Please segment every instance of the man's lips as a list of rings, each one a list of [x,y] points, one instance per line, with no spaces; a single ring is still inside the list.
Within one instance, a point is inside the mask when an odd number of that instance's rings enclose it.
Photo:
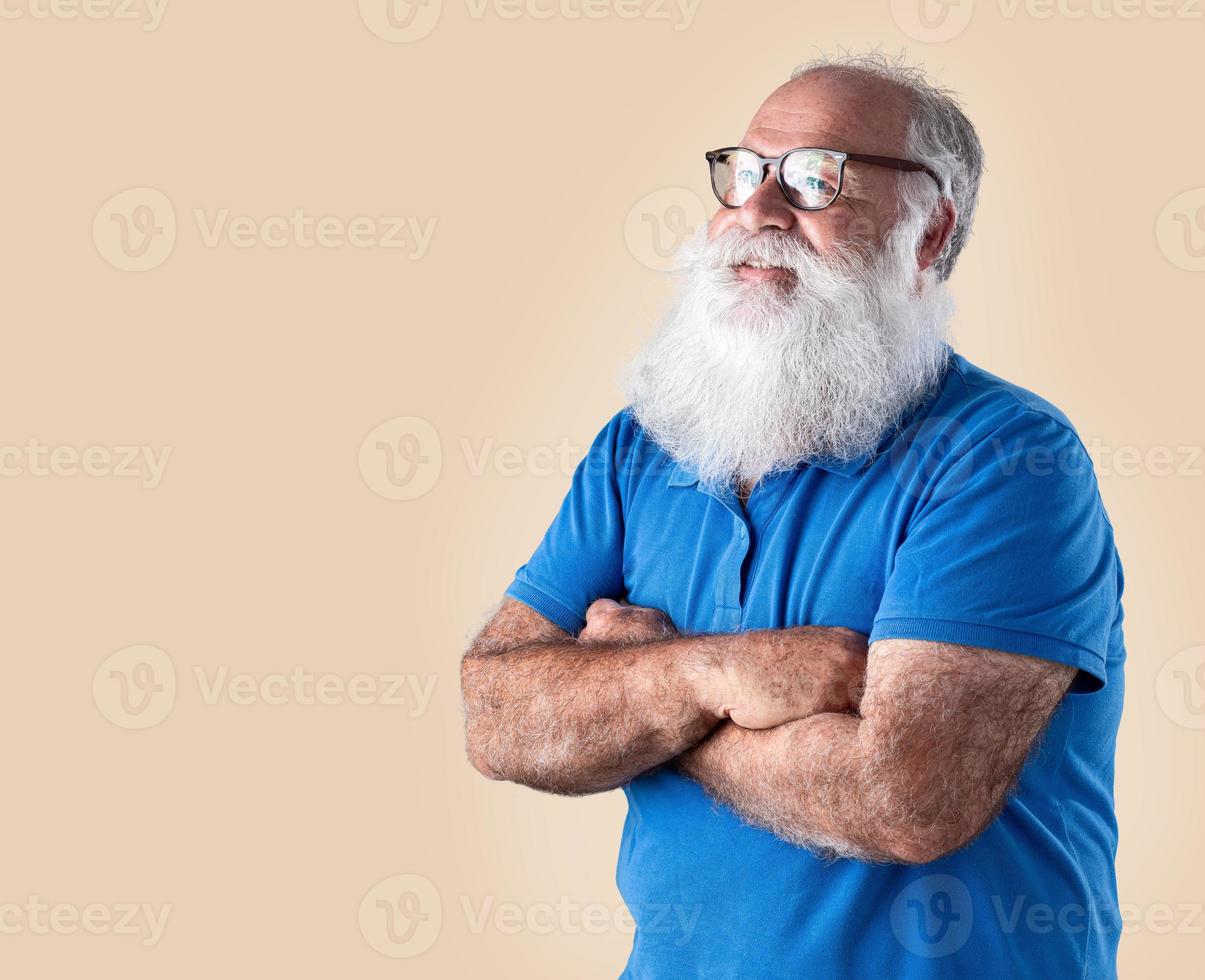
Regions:
[[[782,267],[775,267],[761,268],[745,264],[738,264],[731,266],[739,279],[752,282],[771,282],[786,285],[793,283],[797,277],[793,271]]]

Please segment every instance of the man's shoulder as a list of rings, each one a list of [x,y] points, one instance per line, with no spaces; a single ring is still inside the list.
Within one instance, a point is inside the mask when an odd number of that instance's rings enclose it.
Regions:
[[[674,465],[668,456],[644,429],[634,415],[631,404],[620,409],[605,422],[595,438],[589,454],[593,456],[598,455],[612,465],[619,473],[625,473],[631,476],[648,469],[667,470]]]
[[[946,500],[973,480],[981,486],[1008,485],[1010,493],[1025,497],[1037,493],[1047,502],[1089,500],[1102,507],[1092,456],[1069,418],[1050,401],[1018,385],[1004,380],[954,353],[941,389],[922,418],[907,430],[895,449],[897,469],[921,483],[911,491]],[[934,476],[932,480],[920,479],[926,474]]]
[[[940,391],[931,408],[929,415],[954,420],[969,436],[984,435],[1005,428],[1018,428],[1049,433],[1078,441],[1075,427],[1062,410],[1045,398],[1021,386],[998,376],[969,361],[960,354],[954,353]]]
[[[632,411],[632,406],[627,405],[615,412],[602,426],[595,439],[595,444],[606,444],[611,450],[630,446],[646,438]]]

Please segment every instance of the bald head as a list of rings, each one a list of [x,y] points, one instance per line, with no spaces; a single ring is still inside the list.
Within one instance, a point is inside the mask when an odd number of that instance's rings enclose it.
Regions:
[[[947,279],[968,237],[975,211],[984,156],[976,134],[952,93],[931,84],[920,70],[878,53],[820,59],[802,65],[765,100],[750,121],[740,143],[770,158],[801,146],[819,146],[851,153],[901,158],[925,165],[939,176],[937,183],[924,174],[903,173],[860,161],[847,162],[840,198],[822,212],[806,212],[794,209],[770,179],[741,208],[717,211],[708,228],[712,238],[739,227],[752,235],[771,230],[792,235],[820,255],[851,245],[868,251],[880,248],[893,227],[903,220],[926,228],[916,246],[918,281]]]
[[[830,69],[819,69],[783,83],[762,103],[746,130],[745,139],[781,147],[780,152],[799,146],[816,146],[888,156],[901,156],[905,153],[910,113],[911,96],[897,84],[870,74]]]

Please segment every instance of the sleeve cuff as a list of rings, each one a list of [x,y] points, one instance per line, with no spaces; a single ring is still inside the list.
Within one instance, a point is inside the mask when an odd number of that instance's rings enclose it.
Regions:
[[[1094,651],[1066,641],[1039,634],[959,621],[923,618],[887,618],[874,621],[869,643],[882,639],[910,639],[972,646],[1035,657],[1076,667],[1079,671],[1070,688],[1069,693],[1092,693],[1104,687],[1106,682],[1106,660]]]
[[[553,597],[516,578],[506,590],[504,594],[525,604],[548,619],[561,629],[575,636],[580,633],[585,624],[584,618]]]

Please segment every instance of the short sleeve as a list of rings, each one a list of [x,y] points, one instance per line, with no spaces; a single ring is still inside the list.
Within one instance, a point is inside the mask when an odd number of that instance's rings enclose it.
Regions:
[[[620,598],[624,595],[623,564],[624,522],[619,488],[620,478],[617,469],[625,417],[621,411],[601,430],[573,475],[571,485],[553,521],[531,558],[517,571],[505,594],[535,609],[562,629],[576,635],[585,625],[585,609],[597,598]]]
[[[1072,428],[1042,412],[1025,409],[935,468],[897,550],[870,640],[891,638],[918,639],[980,647],[1048,659],[1079,668],[1072,690],[1086,693],[1104,687],[1111,632],[1119,612],[1121,574],[1112,532],[1099,495],[1090,458]]]

